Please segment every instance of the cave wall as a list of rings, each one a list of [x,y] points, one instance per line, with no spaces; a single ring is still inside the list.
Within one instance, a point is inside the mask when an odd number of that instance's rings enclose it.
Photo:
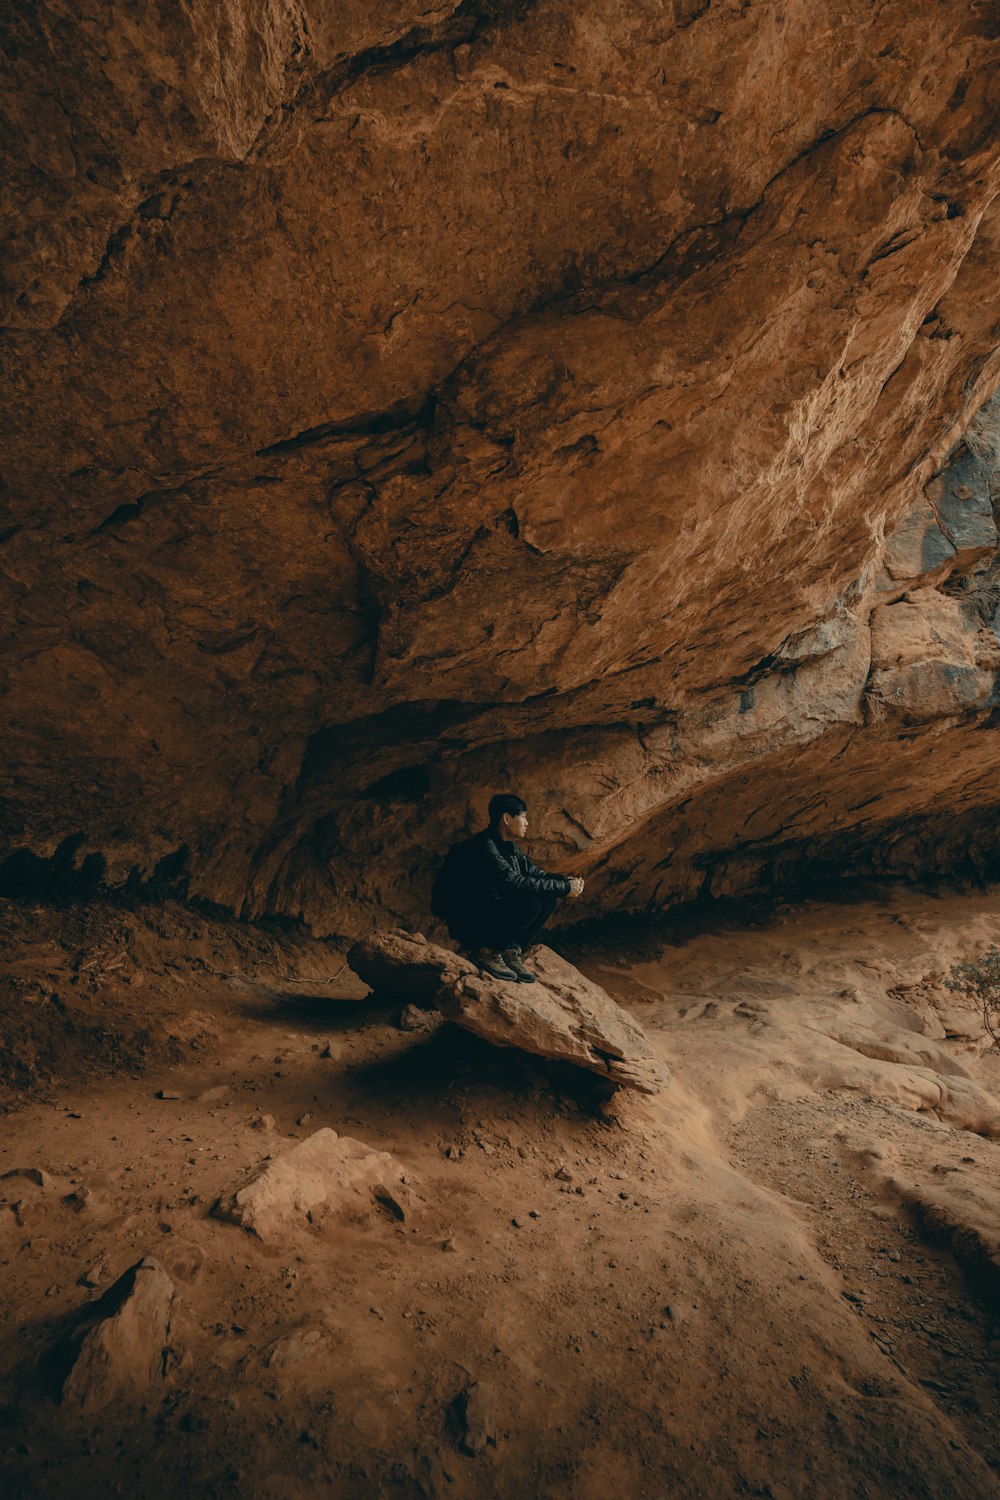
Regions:
[[[996,796],[990,419],[982,413],[1000,376],[998,31],[995,12],[979,4],[541,3],[366,7],[233,0],[220,6],[39,5],[0,20],[12,88],[4,96],[2,642],[7,752],[0,818],[14,873],[67,858],[111,886],[173,876],[191,893],[252,917],[280,913],[332,932],[422,910],[432,858],[506,784],[530,797],[542,860],[588,873],[593,904],[653,905],[819,860],[933,865]]]

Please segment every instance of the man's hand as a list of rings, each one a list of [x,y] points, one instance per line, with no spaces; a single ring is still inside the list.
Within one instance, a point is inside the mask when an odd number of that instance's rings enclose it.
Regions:
[[[575,899],[582,895],[584,888],[584,880],[580,877],[570,877],[570,889],[569,893],[570,897]]]

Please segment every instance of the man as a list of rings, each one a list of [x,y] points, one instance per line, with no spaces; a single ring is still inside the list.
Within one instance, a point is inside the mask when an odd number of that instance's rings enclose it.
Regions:
[[[537,867],[515,842],[526,836],[529,825],[525,800],[513,794],[497,794],[489,803],[490,826],[449,853],[435,887],[432,909],[446,920],[453,938],[468,950],[477,966],[496,978],[528,983],[536,980],[522,960],[563,896],[580,897],[585,886],[581,878],[550,874]]]

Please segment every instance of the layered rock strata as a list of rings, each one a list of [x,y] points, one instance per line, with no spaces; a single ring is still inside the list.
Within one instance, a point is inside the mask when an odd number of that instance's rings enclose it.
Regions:
[[[3,811],[6,890],[76,871],[80,888],[177,889],[245,914],[300,917],[320,932],[359,932],[386,911],[410,917],[425,906],[431,863],[499,785],[517,785],[532,802],[542,861],[586,872],[594,905],[640,906],[752,885],[804,867],[932,866],[976,849],[995,777],[992,520],[961,438],[997,383],[1000,333],[996,27],[982,5],[675,4],[643,11],[607,0],[352,8],[244,0],[138,20],[52,0],[2,22],[15,87],[5,97],[3,641],[8,762]]]

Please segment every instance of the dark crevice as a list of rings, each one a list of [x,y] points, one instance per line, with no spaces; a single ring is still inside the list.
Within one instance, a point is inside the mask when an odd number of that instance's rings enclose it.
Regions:
[[[399,402],[381,412],[364,414],[338,422],[325,423],[304,430],[288,438],[281,439],[255,452],[257,457],[266,457],[313,445],[334,437],[345,436],[377,436],[396,431],[429,429],[433,425],[437,404],[436,394],[432,391],[417,405],[412,402]]]

